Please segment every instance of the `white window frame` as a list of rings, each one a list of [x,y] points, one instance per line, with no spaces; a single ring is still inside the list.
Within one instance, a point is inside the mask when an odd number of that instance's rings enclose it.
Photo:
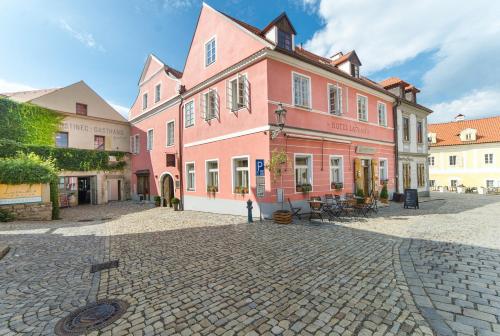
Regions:
[[[155,93],[154,102],[155,104],[159,102],[161,99],[161,89],[162,83],[160,82],[155,85]],[[159,90],[157,89],[159,86]]]
[[[369,109],[368,107],[369,101],[367,96],[357,93],[356,96],[356,105],[357,117],[358,121],[368,122],[369,114]],[[359,102],[359,98],[364,98],[366,102],[365,105],[365,117],[363,120],[360,116]]]
[[[296,187],[297,187],[296,182],[296,158],[299,157],[303,157],[307,156],[309,158],[308,163],[308,169],[310,169],[310,174],[309,178],[311,187],[311,191],[312,193],[314,188],[313,179],[313,157],[314,157],[312,153],[294,153],[293,170],[294,168],[294,178],[293,182],[294,194],[298,194],[302,192],[297,192]]]
[[[147,130],[146,135],[147,136],[146,141],[146,148],[148,151],[152,151],[154,146],[154,128],[151,128]],[[150,130],[151,132],[151,138],[150,135]]]
[[[387,127],[388,126],[387,115],[387,104],[383,102],[379,101],[377,102],[377,106],[378,122],[379,126]],[[380,108],[382,105],[384,109],[383,112],[384,118],[385,119],[381,120],[380,115]]]
[[[205,160],[205,191],[207,190],[208,186],[208,177],[209,173],[208,168],[208,163],[211,162],[217,162],[217,189],[216,193],[219,193],[221,189],[220,178],[220,163],[218,158],[214,159],[211,159]]]
[[[495,179],[493,178],[489,178],[485,179],[485,187],[488,188],[494,188],[496,183]],[[492,181],[493,183],[491,184],[494,184],[490,187],[488,187],[488,181]]]
[[[148,92],[146,91],[147,92],[143,92],[142,97],[142,110],[146,110],[148,107]]]
[[[340,181],[334,183],[340,183],[344,184],[345,177],[344,176],[344,162],[343,155],[330,155],[329,158],[329,165],[330,185],[330,189],[335,189],[331,187],[333,182],[334,184],[332,170],[334,168],[332,165],[332,159],[340,159],[340,166],[338,167],[340,171]]]
[[[242,74],[238,74],[230,79],[227,80],[226,87],[226,107],[231,111],[229,112],[234,112],[245,108],[249,108],[249,102],[250,98],[248,74],[243,72]],[[245,79],[243,82],[243,94],[242,103],[240,106],[240,92],[239,87],[241,82],[240,78],[244,77]],[[236,108],[233,104],[234,95],[232,83],[236,81],[236,101],[237,105]]]
[[[195,124],[196,115],[195,110],[195,103],[194,99],[192,99],[184,103],[183,107],[184,119],[184,128],[188,128],[194,126]],[[187,119],[186,116],[186,105],[189,105],[187,104],[192,104],[192,115],[193,113],[192,123],[188,125],[189,124],[186,124]]]
[[[291,74],[292,82],[292,100],[293,106],[302,108],[311,109],[312,107],[312,96],[311,98],[312,92],[311,85],[312,85],[311,81],[311,77],[298,72],[292,71],[292,76]],[[308,93],[308,98],[307,105],[304,105],[296,104],[295,97],[295,79],[294,81],[295,76],[297,76],[305,78],[308,80],[308,85],[307,87],[309,92]]]
[[[489,165],[494,163],[494,154],[492,153],[485,153],[484,156],[484,164]]]
[[[407,143],[411,141],[411,133],[410,120],[409,116],[403,115],[401,120],[402,132],[402,141]],[[408,139],[405,138],[405,125],[404,121],[405,119],[408,120]]]
[[[204,56],[203,64],[205,65],[205,69],[206,68],[215,63],[217,59],[217,37],[218,36],[214,35],[204,43],[203,58]],[[214,42],[214,46],[213,61],[209,63],[207,63],[208,59],[207,58],[207,45],[213,41]]]
[[[388,180],[389,178],[389,166],[388,159],[386,158],[379,158],[379,183],[383,180]],[[384,179],[382,176],[382,167],[380,164],[381,161],[385,162],[385,169],[386,175]]]
[[[457,165],[457,155],[449,155],[448,158],[448,165],[454,167],[458,166]],[[451,158],[454,157],[454,164],[451,164]]]
[[[341,85],[329,83],[327,85],[327,97],[328,113],[334,115],[342,115],[343,113],[343,93]],[[333,89],[335,90],[336,100],[336,104],[335,104],[338,110],[333,111],[332,112],[330,98],[331,100],[331,90]]]
[[[433,156],[429,156],[428,159],[428,165],[431,166],[435,166],[435,157]]]
[[[196,192],[196,165],[194,161],[190,161],[185,163],[186,184],[186,191],[192,192]],[[190,172],[188,169],[188,165],[193,165],[193,188],[190,189],[189,186],[189,176]]]
[[[250,194],[251,179],[250,172],[250,155],[243,155],[239,156],[235,156],[231,158],[231,171],[232,189],[232,193],[236,195],[235,190],[236,185],[235,181],[236,177],[236,172],[235,161],[241,159],[246,159],[248,163],[248,167],[245,169],[244,168],[241,170],[246,170],[247,171],[248,181],[248,194]]]
[[[171,120],[167,121],[165,125],[166,125],[166,147],[171,147],[175,145],[175,120]],[[169,130],[168,125],[172,123],[174,126],[173,125],[172,143],[169,143]]]
[[[140,150],[139,140],[140,138],[139,134],[136,134],[131,136],[131,146],[130,150],[132,154],[139,154]]]
[[[218,92],[217,88],[212,88],[200,94],[201,95],[200,100],[201,109],[201,114],[204,120],[208,122],[209,121],[213,119],[218,119],[220,114],[220,105]],[[209,101],[208,96],[212,91],[215,95],[215,101],[216,105],[214,109],[215,112],[213,117],[208,118],[208,110],[209,112],[208,101]]]

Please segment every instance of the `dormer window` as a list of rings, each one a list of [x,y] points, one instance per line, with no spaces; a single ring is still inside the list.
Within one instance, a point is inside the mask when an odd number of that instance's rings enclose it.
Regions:
[[[355,64],[351,63],[351,75],[354,77],[359,78],[359,66]]]
[[[475,141],[476,139],[477,130],[476,129],[468,128],[466,129],[465,129],[460,133],[460,137],[461,141]]]
[[[283,31],[284,30],[278,29],[278,46],[281,48],[291,51],[292,49],[292,37],[291,33]]]

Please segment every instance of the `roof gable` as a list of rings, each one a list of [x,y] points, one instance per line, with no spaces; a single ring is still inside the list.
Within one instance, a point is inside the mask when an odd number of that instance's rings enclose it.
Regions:
[[[336,66],[341,64],[347,61],[349,61],[354,64],[359,66],[363,65],[362,64],[360,60],[355,51],[356,50],[353,50],[348,53],[344,55],[343,55],[337,59],[332,61],[332,63]]]
[[[283,12],[276,18],[267,25],[261,32],[261,34],[264,34],[268,32],[273,26],[277,26],[279,29],[285,32],[296,35],[296,31],[286,13],[284,12]]]

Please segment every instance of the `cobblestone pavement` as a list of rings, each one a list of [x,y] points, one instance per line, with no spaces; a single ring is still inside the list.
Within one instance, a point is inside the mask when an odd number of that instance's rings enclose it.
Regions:
[[[33,334],[52,334],[55,323],[74,309],[101,298],[122,298],[131,304],[123,318],[94,334],[105,335],[156,334],[171,335],[275,335],[500,335],[500,220],[500,198],[482,196],[435,194],[432,201],[421,203],[421,210],[402,210],[399,203],[380,210],[378,216],[321,225],[305,222],[282,226],[267,222],[248,225],[241,217],[188,212],[179,212],[130,203],[118,203],[107,206],[81,207],[62,211],[64,220],[50,223],[17,223],[0,224],[0,245],[12,247],[10,251],[0,262],[0,335]],[[113,259],[121,260],[118,268],[90,274],[90,264]]]

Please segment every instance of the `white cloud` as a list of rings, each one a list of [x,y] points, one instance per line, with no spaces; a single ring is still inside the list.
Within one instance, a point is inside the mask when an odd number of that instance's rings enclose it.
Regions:
[[[196,3],[200,1],[198,0],[163,0],[163,7],[166,9],[179,9],[190,8]]]
[[[129,112],[130,108],[119,104],[114,103],[110,101],[107,102],[110,104],[111,108],[112,107],[117,111],[124,117],[127,119],[128,119]]]
[[[96,49],[100,51],[105,51],[103,47],[95,41],[95,40],[92,34],[84,31],[78,31],[68,24],[65,20],[61,19],[59,22],[60,27],[74,38],[80,42],[85,46],[91,48]]]
[[[35,88],[25,84],[15,82],[11,82],[7,80],[1,79],[0,80],[0,93],[14,92],[21,91],[26,91],[35,90]]]
[[[452,121],[457,114],[463,114],[468,119],[474,119],[500,115],[500,106],[498,103],[500,100],[500,90],[486,90],[482,91],[473,91],[459,98],[447,102],[439,103],[429,107],[434,111],[429,118],[429,122],[433,123],[440,122],[447,122]]]

